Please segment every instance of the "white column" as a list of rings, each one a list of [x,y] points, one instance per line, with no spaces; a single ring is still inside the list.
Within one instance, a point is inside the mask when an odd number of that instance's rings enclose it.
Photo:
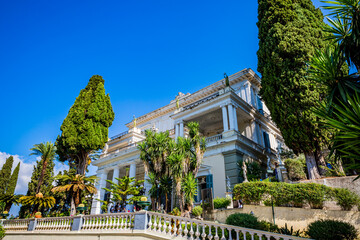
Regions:
[[[175,139],[177,139],[177,136],[178,138],[180,132],[180,128],[178,123],[176,123],[175,128]]]
[[[116,178],[119,178],[119,170],[120,172],[119,166],[117,166],[114,168],[112,182],[116,183],[117,185],[118,181]],[[112,203],[108,205],[108,212],[110,212],[110,209],[113,205],[113,203]],[[112,199],[113,195],[111,192],[110,199]]]
[[[229,124],[230,130],[233,130],[234,128],[234,109],[232,104],[229,104],[228,107],[229,115],[228,113],[229,117]]]
[[[233,110],[234,114],[234,128],[237,132],[238,130],[238,124],[237,115],[236,108],[234,105],[233,108],[234,112]]]
[[[103,172],[98,172],[97,177],[99,178],[97,184],[96,189],[97,187],[97,193],[93,199],[91,211],[91,214],[100,214],[101,206],[101,202],[95,199],[99,199],[103,200],[104,198],[105,190],[101,189],[105,187],[106,183],[107,175],[107,171],[101,171]]]
[[[180,137],[184,137],[184,124],[185,123],[181,122],[180,122],[179,126],[180,124],[179,131],[179,135]]]
[[[228,120],[227,113],[226,105],[224,105],[222,106],[222,110],[223,124],[224,132],[229,130],[228,124]]]
[[[129,178],[134,177],[136,177],[136,163],[134,163],[130,165],[129,174]],[[134,207],[133,205],[129,205],[129,203],[126,207],[127,210],[133,211]],[[129,197],[131,197],[130,195]]]
[[[257,130],[256,123],[253,119],[250,123],[252,132],[252,140],[257,143],[259,143],[258,139]]]
[[[130,165],[129,174],[130,179],[131,177],[135,177],[136,175],[136,163],[134,163]]]

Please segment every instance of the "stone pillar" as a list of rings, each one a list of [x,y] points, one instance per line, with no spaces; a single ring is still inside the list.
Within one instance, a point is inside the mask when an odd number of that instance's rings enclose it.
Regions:
[[[120,171],[119,166],[116,166],[114,169],[112,181],[115,183],[118,183],[118,179],[117,181],[116,178],[119,178],[119,173]],[[112,203],[108,205],[108,212],[110,212],[110,209],[113,205],[113,203]],[[110,199],[112,199],[113,195],[111,192]]]
[[[229,117],[229,126],[230,130],[234,130],[235,129],[234,118],[234,108],[232,104],[229,104],[228,107],[229,115],[228,113]]]
[[[257,132],[257,130],[256,123],[253,119],[250,123],[251,128],[252,132],[252,140],[257,143],[259,143]]]
[[[180,137],[184,137],[184,125],[183,120],[181,123],[180,121],[179,135]]]
[[[99,199],[104,200],[105,190],[101,189],[104,188],[106,184],[107,175],[107,171],[100,171],[99,173],[98,171],[97,177],[99,178],[98,181],[96,188],[97,188],[97,193],[95,197],[93,199],[91,211],[91,214],[100,214],[101,212],[101,202],[95,199]]]
[[[236,108],[234,105],[233,108],[234,112],[233,110],[234,114],[234,130],[238,131],[238,126],[237,113]]]
[[[180,133],[180,128],[178,123],[176,123],[175,128],[175,139],[177,139]]]
[[[130,165],[129,174],[130,179],[131,177],[135,177],[136,175],[136,163],[134,163]]]
[[[223,104],[222,109],[223,124],[224,132],[225,132],[229,130],[228,124],[228,120],[227,113],[226,105],[224,105]]]
[[[134,177],[136,177],[136,163],[131,163],[133,164],[130,164],[129,174],[129,178]],[[132,205],[127,205],[126,208],[128,210],[133,211],[134,206]],[[131,197],[130,195],[129,197]]]

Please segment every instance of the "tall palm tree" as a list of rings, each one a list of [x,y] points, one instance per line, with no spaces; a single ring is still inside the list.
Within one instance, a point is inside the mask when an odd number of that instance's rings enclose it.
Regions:
[[[29,155],[34,155],[41,156],[42,168],[38,183],[37,190],[36,188],[36,193],[39,193],[41,185],[42,185],[43,181],[43,180],[48,162],[54,159],[56,155],[56,148],[54,144],[50,142],[46,142],[46,143],[35,144],[33,148],[29,149],[33,152]]]
[[[168,210],[169,194],[171,197],[172,187],[172,179],[170,176],[166,175],[165,175],[160,178],[160,189],[163,196],[164,194],[165,198],[165,211],[169,211]]]
[[[88,177],[78,174],[77,174],[69,173],[71,174],[64,175],[60,175],[56,176],[56,179],[60,180],[60,182],[64,183],[64,185],[60,185],[53,188],[52,192],[56,193],[57,192],[66,192],[70,194],[71,196],[71,215],[75,215],[76,213],[76,207],[80,204],[81,200],[81,194],[84,190],[86,194],[93,194],[97,193],[97,189],[94,185],[97,178],[96,176],[92,176]]]
[[[199,126],[199,122],[191,122],[187,124],[187,125],[189,129],[189,137],[191,141],[192,146],[194,150],[195,156],[195,158],[193,158],[192,167],[192,171],[195,176],[196,177],[202,163],[203,157],[206,150],[206,142],[205,138],[200,136]]]
[[[185,201],[187,202],[190,212],[191,210],[193,205],[194,197],[197,196],[197,182],[192,172],[190,172],[186,174],[182,182],[182,190],[184,193]]]
[[[152,206],[152,210],[155,210],[156,208],[156,200],[158,197],[158,181],[155,174],[153,172],[149,172],[148,175],[148,179],[145,180],[150,184],[151,184],[151,188],[149,189],[149,193],[151,200]]]
[[[175,181],[175,184],[176,194],[178,198],[180,209],[183,214],[183,199],[181,189],[181,185],[183,174],[184,164],[184,157],[182,154],[174,153],[167,158],[167,163],[171,166],[170,168],[170,172]]]

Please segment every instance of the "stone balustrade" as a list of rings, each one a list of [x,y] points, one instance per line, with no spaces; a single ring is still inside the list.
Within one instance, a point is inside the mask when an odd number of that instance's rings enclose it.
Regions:
[[[81,231],[85,231],[108,230],[119,230],[132,229],[134,220],[135,213],[117,213],[115,214],[107,214],[89,215],[82,216],[83,220]]]
[[[248,239],[254,240],[255,239],[268,240],[272,239],[281,240],[304,240],[304,238],[245,228],[228,225],[207,221],[203,221],[153,212],[142,211],[134,213],[116,213],[112,214],[84,215],[73,217],[47,218],[37,219],[4,220],[2,223],[7,233],[13,235],[20,231],[31,233],[33,232],[37,234],[53,232],[64,232],[76,231],[80,233],[89,233],[93,232],[102,233],[117,233],[134,232],[163,239],[196,239],[223,240],[227,239],[231,240]]]
[[[18,220],[6,220],[2,221],[2,224],[5,230],[10,231],[26,231],[28,230],[28,226],[31,220],[32,219],[20,219]]]
[[[35,231],[70,231],[73,220],[73,218],[71,217],[55,217],[51,218],[42,218],[36,219]]]

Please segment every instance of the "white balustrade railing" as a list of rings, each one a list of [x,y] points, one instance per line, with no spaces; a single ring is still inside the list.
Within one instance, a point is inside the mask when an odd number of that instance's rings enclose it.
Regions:
[[[41,218],[37,219],[37,223],[35,229],[35,231],[48,231],[46,230],[53,231],[70,231],[71,229],[71,225],[73,221],[73,218],[71,217],[51,217],[49,218]]]
[[[147,231],[157,234],[167,235],[171,238],[200,239],[207,239],[236,240],[242,239],[251,240],[304,240],[304,238],[257,230],[216,223],[215,222],[203,221],[193,219],[174,216],[152,212],[148,212],[149,217],[148,227]]]
[[[17,220],[7,220],[3,221],[3,226],[6,231],[26,231],[28,230],[28,226],[30,221],[30,219],[21,219]]]
[[[168,239],[173,239],[178,238],[196,240],[202,239],[203,240],[236,240],[304,240],[304,238],[252,229],[245,228],[217,223],[208,221],[203,221],[153,212],[138,212],[134,213],[121,213],[107,214],[89,215],[73,217],[43,218],[35,220],[31,219],[9,220],[3,221],[3,225],[7,232],[26,231],[28,230],[37,232],[60,231],[103,232],[113,232],[126,233],[131,232],[135,229],[144,231],[145,233]],[[35,229],[31,230],[31,226],[35,225]],[[145,223],[148,219],[146,227]],[[29,221],[33,221],[31,225]]]
[[[134,220],[134,217],[135,213],[116,213],[114,214],[105,214],[91,215],[87,215],[83,216],[83,220],[82,231],[108,230],[127,230],[132,229]]]
[[[220,140],[222,139],[222,134],[216,134],[218,135],[211,136],[206,138],[206,142],[208,143]]]

